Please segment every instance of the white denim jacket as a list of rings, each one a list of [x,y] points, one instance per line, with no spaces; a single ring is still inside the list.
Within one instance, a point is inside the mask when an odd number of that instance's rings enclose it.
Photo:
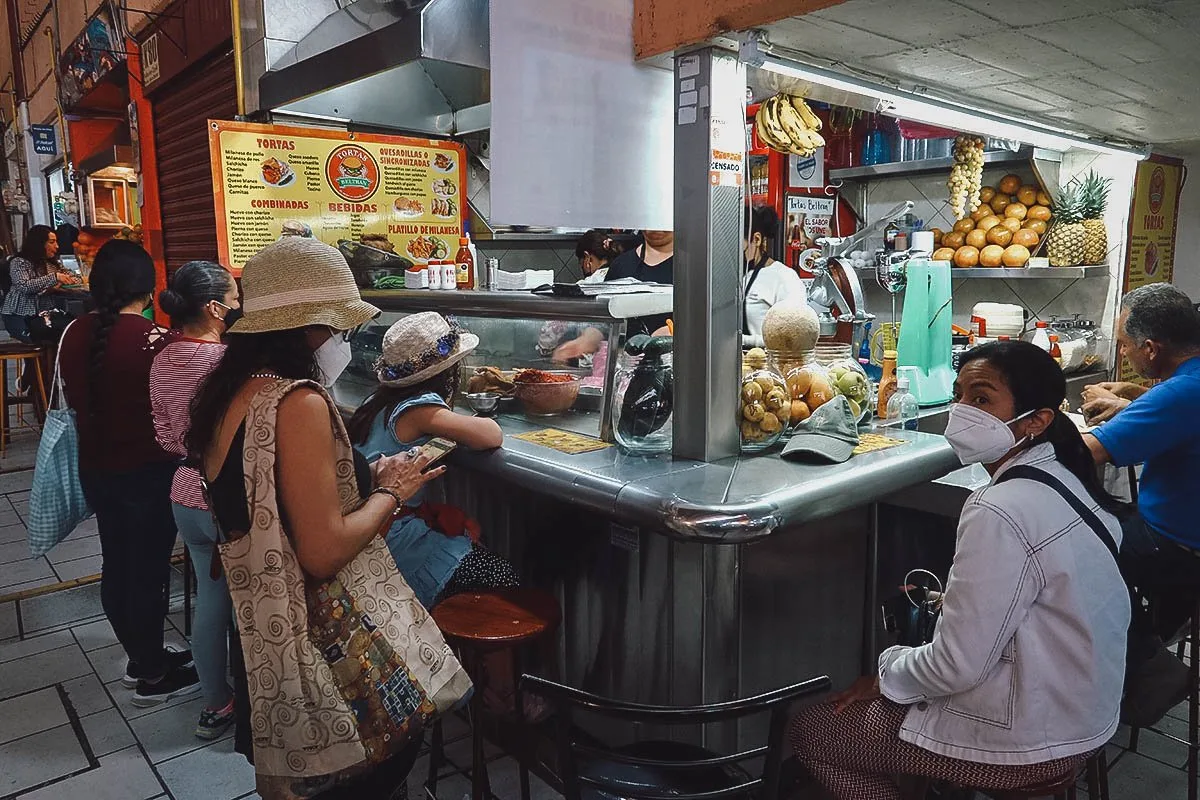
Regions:
[[[931,643],[917,648],[891,647],[879,659],[880,687],[885,698],[910,707],[900,733],[901,739],[941,755],[977,763],[1011,765],[1040,763],[1090,752],[1104,745],[1117,729],[1124,677],[1126,637],[1131,613],[1127,593],[1112,554],[1067,502],[1048,486],[1028,480],[1015,480],[977,490],[965,504],[958,528],[956,552],[947,583],[942,614]],[[1077,479],[1056,460],[1052,444],[1040,444],[1014,457],[997,475],[1018,464],[1034,465],[1057,478],[1099,516],[1119,545],[1122,533],[1117,519],[1099,508]]]

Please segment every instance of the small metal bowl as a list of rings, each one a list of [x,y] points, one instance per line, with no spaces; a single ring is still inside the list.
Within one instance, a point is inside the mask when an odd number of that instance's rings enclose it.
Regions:
[[[497,393],[491,392],[483,392],[481,393],[472,393],[466,395],[468,404],[477,415],[488,417],[493,416],[497,411],[501,395]]]

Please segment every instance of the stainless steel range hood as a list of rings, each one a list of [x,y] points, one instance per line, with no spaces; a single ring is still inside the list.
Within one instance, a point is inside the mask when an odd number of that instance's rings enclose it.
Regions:
[[[430,135],[445,136],[484,130],[490,126],[490,54],[488,0],[357,0],[327,17],[259,80],[261,106],[274,112],[344,121],[354,126],[374,126]]]

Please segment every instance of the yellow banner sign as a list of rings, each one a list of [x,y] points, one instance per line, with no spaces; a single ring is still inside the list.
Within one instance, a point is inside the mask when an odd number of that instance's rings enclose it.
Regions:
[[[209,121],[210,155],[213,173],[220,261],[238,273],[249,258],[282,235],[286,226],[299,231],[307,227],[315,237],[350,254],[361,243],[396,255],[385,264],[422,265],[432,260],[453,260],[465,225],[465,148],[454,142],[224,121]],[[378,263],[383,257],[373,253],[362,261]]]
[[[1184,175],[1183,163],[1177,160],[1153,156],[1138,165],[1130,216],[1128,250],[1123,288],[1125,293],[1148,284],[1173,281],[1179,201]],[[1119,372],[1122,380],[1143,383],[1130,366],[1123,358]]]

